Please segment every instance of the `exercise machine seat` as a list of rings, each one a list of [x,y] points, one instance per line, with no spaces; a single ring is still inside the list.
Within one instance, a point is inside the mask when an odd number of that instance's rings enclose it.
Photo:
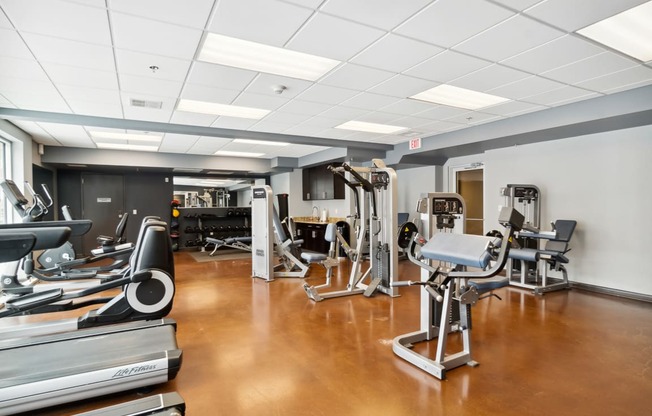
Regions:
[[[448,262],[458,265],[470,267],[475,267],[483,269],[487,267],[492,257],[488,249],[491,247],[496,237],[491,237],[463,234],[439,233],[429,240],[421,249],[422,254],[426,259]]]
[[[301,253],[301,258],[311,263],[321,262],[327,259],[328,255],[323,253],[311,252],[307,252],[305,251]],[[325,240],[331,243],[335,242],[337,239],[337,227],[335,223],[329,223],[326,228],[325,233]]]
[[[510,258],[518,260],[535,262],[541,259],[551,262],[567,264],[569,260],[564,254],[569,251],[568,244],[576,227],[577,222],[573,220],[557,220],[554,224],[554,229],[556,232],[555,238],[547,239],[544,249],[540,250],[531,248],[512,249],[509,253]]]

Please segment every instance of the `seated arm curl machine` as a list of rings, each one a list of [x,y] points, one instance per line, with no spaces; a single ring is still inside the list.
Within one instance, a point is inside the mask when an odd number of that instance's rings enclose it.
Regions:
[[[445,379],[446,371],[465,364],[475,367],[478,363],[471,358],[471,306],[475,304],[480,297],[478,286],[468,284],[467,279],[481,280],[496,276],[505,266],[514,232],[520,230],[524,217],[514,209],[505,207],[501,211],[498,222],[505,227],[504,237],[501,241],[491,237],[460,234],[437,233],[428,241],[418,234],[414,225],[403,226],[399,234],[399,245],[408,249],[408,257],[413,262],[429,272],[429,277],[421,281],[406,281],[394,282],[393,286],[407,286],[418,285],[424,288],[422,295],[429,297],[429,308],[421,308],[421,330],[396,337],[393,342],[393,350],[396,355],[440,379]],[[438,338],[437,348],[435,358],[431,359],[412,350],[413,344],[434,339]],[[461,332],[463,339],[463,351],[446,354],[448,334],[454,331]],[[449,263],[451,267],[432,267],[421,260],[432,260]],[[479,271],[468,271],[467,267],[479,268]]]

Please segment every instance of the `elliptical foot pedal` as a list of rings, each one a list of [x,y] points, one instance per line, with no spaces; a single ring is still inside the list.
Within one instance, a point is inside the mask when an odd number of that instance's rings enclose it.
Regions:
[[[52,303],[63,296],[63,289],[59,288],[42,292],[27,294],[5,301],[6,309],[14,311],[19,311],[36,308],[45,305]]]

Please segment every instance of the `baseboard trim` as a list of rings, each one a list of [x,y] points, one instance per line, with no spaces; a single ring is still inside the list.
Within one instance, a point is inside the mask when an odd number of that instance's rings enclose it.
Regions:
[[[644,294],[616,289],[582,283],[570,282],[573,289],[577,289],[592,292],[634,300],[652,303],[652,296]]]

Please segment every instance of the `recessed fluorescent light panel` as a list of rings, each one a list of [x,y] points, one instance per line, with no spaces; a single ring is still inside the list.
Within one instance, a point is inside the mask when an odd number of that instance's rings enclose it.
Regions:
[[[137,145],[131,144],[109,143],[103,143],[99,142],[101,143],[96,143],[97,147],[101,149],[123,150],[140,151],[150,151],[155,152],[158,150],[158,146],[150,145]]]
[[[281,48],[212,33],[208,33],[199,54],[198,60],[213,63],[261,72],[279,75],[311,81],[316,81],[338,65],[340,61]]]
[[[578,31],[577,33],[635,58],[641,61],[646,62],[652,60],[652,2],[648,2],[603,20]]]
[[[400,132],[408,129],[407,127],[403,127],[390,125],[381,124],[364,122],[358,121],[350,121],[337,126],[334,128],[349,130],[360,131],[372,133],[387,134],[392,134]]]
[[[271,112],[269,110],[231,105],[208,102],[191,100],[185,99],[181,99],[176,110],[190,112],[215,115],[242,118],[259,120]]]
[[[259,157],[264,155],[264,153],[244,152],[228,151],[220,150],[216,152],[213,154],[220,156],[245,157]]]
[[[281,147],[281,146],[288,146],[290,143],[285,142],[265,141],[261,140],[239,139],[235,139],[234,138],[233,143],[249,144],[256,145],[277,146]]]
[[[111,140],[122,141],[126,140],[148,142],[153,142],[158,143],[162,140],[162,135],[141,134],[123,133],[112,132],[96,131],[90,131],[89,133],[93,139],[98,139]]]
[[[475,110],[486,107],[509,101],[509,99],[449,85],[443,84],[425,91],[408,98],[456,107],[472,110]]]

